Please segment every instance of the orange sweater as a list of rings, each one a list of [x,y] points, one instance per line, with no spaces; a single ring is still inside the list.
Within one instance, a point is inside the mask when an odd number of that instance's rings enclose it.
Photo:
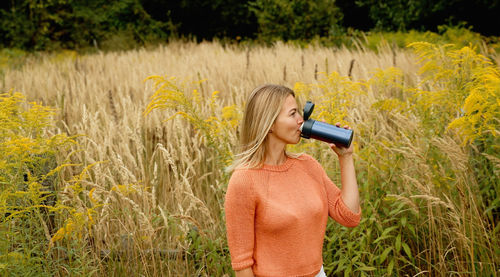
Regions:
[[[344,226],[353,227],[359,224],[361,212],[355,214],[342,202],[340,190],[329,178],[319,163],[309,155],[304,154],[297,158],[287,158],[286,162],[278,166],[265,165],[261,168],[255,169],[239,169],[234,171],[229,182],[225,199],[225,207],[227,235],[233,270],[240,270],[251,266],[255,276],[313,276],[318,273],[323,263],[322,256],[322,249],[328,215]]]

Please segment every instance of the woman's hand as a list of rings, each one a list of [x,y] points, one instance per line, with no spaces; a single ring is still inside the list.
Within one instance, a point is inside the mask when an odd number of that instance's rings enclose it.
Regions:
[[[353,154],[353,145],[352,142],[349,148],[338,146],[332,143],[329,144],[329,145],[332,150],[337,154],[339,158]],[[342,128],[347,129],[352,129],[347,125],[346,125]],[[338,121],[335,125],[338,127],[340,127],[340,123]]]

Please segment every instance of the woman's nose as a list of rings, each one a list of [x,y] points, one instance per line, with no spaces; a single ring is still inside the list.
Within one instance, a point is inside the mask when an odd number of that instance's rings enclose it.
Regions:
[[[297,122],[299,126],[300,125],[304,122],[302,115],[299,115],[299,118]]]

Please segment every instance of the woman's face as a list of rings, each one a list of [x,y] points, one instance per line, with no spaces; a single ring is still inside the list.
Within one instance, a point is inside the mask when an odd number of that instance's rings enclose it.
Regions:
[[[268,134],[271,139],[280,141],[286,144],[297,144],[300,140],[300,127],[303,122],[303,118],[300,114],[298,110],[298,106],[295,98],[290,94],[286,99],[283,105],[279,114],[271,128],[271,133]]]

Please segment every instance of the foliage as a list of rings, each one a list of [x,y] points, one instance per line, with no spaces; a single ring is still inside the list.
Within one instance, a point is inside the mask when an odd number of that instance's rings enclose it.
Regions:
[[[437,3],[433,4],[427,1],[408,1],[394,0],[388,1],[366,0],[364,1],[356,1],[356,4],[361,7],[365,6],[369,7],[369,15],[374,23],[374,28],[379,30],[383,29],[388,30],[401,30],[405,31],[414,22],[422,17],[426,17],[425,13],[429,13],[433,10],[435,6],[439,6],[443,3]]]
[[[428,43],[412,43],[408,46],[414,48],[419,57],[419,63],[423,63],[420,71],[423,77],[421,87],[428,83],[433,87],[439,87],[439,91],[416,90],[420,97],[421,105],[425,109],[432,109],[438,106],[441,113],[439,117],[433,117],[427,124],[433,125],[438,131],[444,124],[448,124],[447,129],[457,128],[461,133],[465,144],[474,141],[483,141],[488,137],[497,137],[498,120],[500,116],[500,105],[497,101],[500,97],[500,72],[489,59],[477,53],[471,47],[464,47],[458,50],[450,50],[451,45],[445,45],[441,47]]]
[[[28,55],[26,52],[18,49],[4,49],[0,50],[0,75],[2,75],[4,69],[11,68],[17,68],[21,67],[24,63]]]
[[[242,38],[254,37],[254,33],[257,31],[256,20],[248,8],[248,1],[230,0],[216,0],[208,1],[204,0],[178,1],[148,0],[140,0],[146,12],[151,15],[153,19],[163,22],[170,22],[174,26],[173,30],[180,36],[195,37],[198,41],[205,40],[210,40],[214,38],[223,38],[228,37],[234,39],[237,37]],[[203,24],[198,23],[203,22]]]
[[[353,4],[348,1],[338,1],[338,6],[341,7],[343,12],[353,17],[357,17],[359,21],[363,22],[373,30],[382,31],[435,30],[443,25],[460,26],[464,24],[469,24],[473,26],[475,31],[486,35],[498,35],[492,26],[494,25],[494,17],[500,7],[498,1],[477,1],[473,2],[456,0],[452,1],[439,0],[435,1],[422,0],[418,1],[412,1],[392,0],[388,1],[376,0],[358,0]],[[359,24],[351,18],[349,27],[358,28]],[[355,11],[347,11],[347,8]],[[369,17],[370,23],[366,22]]]
[[[86,1],[66,0],[41,1],[24,0],[20,1],[4,1],[0,6],[0,48],[17,48],[30,51],[69,49],[92,51],[97,50],[124,50],[185,37],[199,41],[217,39],[233,43],[269,43],[277,40],[294,41],[303,44],[312,41],[328,46],[352,45],[351,38],[363,38],[362,32],[371,31],[368,35],[369,45],[373,50],[383,38],[402,47],[411,42],[420,41],[454,43],[464,47],[471,42],[476,46],[482,39],[499,51],[498,37],[480,37],[479,33],[496,36],[498,33],[492,18],[498,13],[499,4],[485,1],[473,2],[461,0],[453,1],[400,1],[361,0],[357,1],[331,0],[311,1],[257,0],[253,1],[221,0],[212,1],[200,0],[167,1],[159,0],[134,0],[116,1],[90,0]],[[405,30],[411,34],[405,35]]]
[[[427,43],[415,43],[410,45],[419,56],[422,66],[420,70],[423,78],[419,87],[438,87],[436,91],[429,91],[425,89],[415,89],[414,95],[419,108],[416,109],[423,119],[423,123],[427,130],[433,130],[439,134],[445,131],[456,131],[461,138],[461,144],[474,147],[470,155],[470,164],[475,168],[481,191],[479,195],[482,199],[486,215],[492,220],[497,220],[499,216],[500,204],[498,197],[500,188],[498,184],[498,173],[491,168],[498,167],[498,146],[500,142],[499,122],[500,114],[500,73],[497,66],[492,63],[489,59],[477,53],[474,48],[466,47],[454,50],[452,45],[438,46]],[[439,115],[431,111],[440,110]]]
[[[73,165],[59,162],[60,154],[65,152],[69,146],[75,143],[74,138],[61,134],[50,134],[49,130],[52,126],[52,120],[55,110],[34,102],[27,104],[24,96],[20,93],[11,92],[0,94],[0,185],[2,189],[0,195],[0,235],[3,239],[0,245],[0,272],[23,275],[30,275],[49,274],[57,264],[62,264],[55,258],[61,254],[49,250],[60,239],[80,236],[84,233],[89,233],[86,229],[92,222],[91,217],[92,209],[78,209],[77,205],[69,205],[60,201],[57,191],[61,185],[60,173],[65,168]],[[73,255],[80,255],[77,243],[70,243],[72,249],[67,249],[66,257]],[[78,176],[73,180],[82,180],[83,173]],[[75,266],[80,260],[73,260]]]
[[[188,250],[189,258],[193,263],[194,269],[198,272],[203,272],[210,276],[223,276],[224,273],[231,272],[231,265],[229,251],[226,239],[224,236],[212,240],[204,236],[200,236],[196,231],[192,231],[187,235],[190,242]]]
[[[316,36],[327,36],[334,33],[338,27],[337,25],[342,17],[340,11],[334,4],[333,0],[312,1],[300,0],[289,1],[277,0],[258,0],[250,3],[250,10],[256,15],[259,28],[259,36],[265,41],[270,42],[276,40],[295,40],[299,39],[308,40]]]
[[[439,27],[439,32],[433,32],[429,31],[421,32],[415,30],[411,30],[407,32],[398,31],[394,32],[371,32],[367,33],[363,36],[359,36],[362,42],[366,44],[367,47],[373,50],[377,50],[383,46],[404,48],[409,44],[416,42],[429,42],[429,43],[442,45],[447,44],[453,44],[458,48],[467,46],[482,47],[487,43],[493,52],[500,50],[499,45],[500,41],[498,37],[484,37],[463,26],[451,26],[443,25]]]
[[[0,24],[0,46],[5,47],[33,50],[48,50],[62,48],[68,48],[72,49],[86,47],[99,46],[109,40],[114,40],[118,37],[123,36],[129,41],[121,41],[133,46],[158,39],[165,38],[168,28],[167,23],[163,23],[152,20],[142,7],[138,0],[110,1],[93,0],[84,2],[71,0],[41,1],[23,0],[25,1],[15,1],[0,10],[1,19]],[[114,48],[124,47],[115,43]]]

